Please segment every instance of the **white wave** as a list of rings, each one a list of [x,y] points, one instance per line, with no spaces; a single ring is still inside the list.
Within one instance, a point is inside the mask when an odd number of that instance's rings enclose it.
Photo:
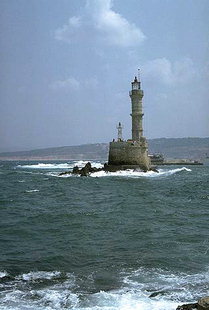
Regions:
[[[66,163],[39,163],[37,164],[23,165],[19,165],[16,167],[20,168],[35,169],[68,169],[72,168],[72,164]]]
[[[207,271],[199,274],[174,273],[160,269],[150,268],[139,268],[138,270],[123,272],[118,275],[123,284],[118,289],[107,291],[100,291],[96,293],[91,293],[83,287],[79,294],[75,293],[75,289],[82,285],[80,279],[76,283],[76,277],[71,274],[63,274],[58,271],[54,271],[48,272],[44,271],[30,272],[19,276],[15,278],[14,289],[5,291],[0,299],[0,309],[13,309],[20,310],[24,309],[43,310],[63,309],[84,310],[151,310],[175,310],[177,306],[186,303],[195,302],[201,297],[208,294],[208,278],[209,274]],[[37,288],[36,283],[46,279],[50,281],[48,286]],[[4,305],[9,305],[4,308]]]
[[[169,300],[160,299],[154,300],[150,298],[141,292],[132,290],[128,291],[125,289],[121,290],[118,290],[110,292],[106,292],[102,291],[98,293],[92,295],[90,299],[90,307],[87,308],[88,310],[92,309],[111,310],[151,310],[149,309],[156,310],[175,310],[179,304],[179,303],[175,301]],[[86,308],[78,308],[84,310]]]
[[[0,271],[0,278],[3,278],[8,276],[8,273],[5,271]]]
[[[146,177],[153,178],[164,177],[172,175],[183,171],[190,172],[193,170],[183,167],[182,168],[170,169],[171,170],[165,169],[159,169],[158,172],[151,171],[145,172],[135,170],[131,169],[124,170],[120,170],[116,172],[108,172],[102,171],[90,173],[90,177],[96,178],[96,177],[100,178],[101,177],[120,177],[133,178]],[[62,175],[61,176],[59,172],[50,172],[46,175],[51,176],[63,178],[76,177],[81,177],[78,175],[66,174]]]
[[[37,291],[35,293],[36,298],[40,298],[40,303],[46,306],[50,306],[49,310],[50,309],[66,309],[66,307],[70,307],[67,309],[75,309],[74,307],[78,305],[79,303],[79,299],[77,295],[64,288],[60,290],[61,287],[53,287],[49,289],[45,289]]]
[[[40,191],[37,189],[33,189],[31,190],[26,190],[27,193],[38,192]]]
[[[66,178],[71,177],[76,175],[68,174],[60,175],[60,172],[49,172],[45,174],[48,176],[57,177],[62,178]]]
[[[98,161],[97,162],[93,161],[85,161],[79,160],[81,161],[74,161],[73,166],[74,168],[74,166],[78,166],[80,168],[84,167],[88,162],[90,162],[92,167],[99,168],[101,168],[105,165]]]
[[[33,281],[42,279],[46,279],[48,280],[56,278],[60,276],[61,274],[61,272],[57,271],[48,272],[44,271],[38,271],[36,272],[31,272],[24,274],[21,275],[17,277],[17,279],[21,279],[27,281]]]
[[[26,181],[24,180],[18,180],[19,183],[24,183]]]
[[[17,168],[35,169],[49,169],[47,170],[54,169],[73,169],[73,167],[78,166],[79,168],[83,167],[89,162],[91,163],[92,167],[100,168],[103,167],[103,164],[99,162],[89,161],[85,161],[79,160],[81,161],[74,161],[71,163],[44,163],[32,164],[22,165],[18,165]]]
[[[113,177],[129,177],[133,178],[144,177],[155,177],[168,176],[182,171],[186,171],[188,172],[192,170],[185,167],[181,167],[183,168],[172,169],[168,170],[169,169],[160,169],[158,170],[159,172],[150,171],[146,172],[137,171],[132,169],[125,170],[121,170],[116,172],[109,172],[101,171],[93,173],[91,173],[91,177]]]

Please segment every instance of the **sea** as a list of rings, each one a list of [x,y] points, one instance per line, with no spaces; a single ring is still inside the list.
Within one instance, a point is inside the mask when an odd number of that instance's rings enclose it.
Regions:
[[[113,173],[98,172],[86,177],[67,175],[59,176],[60,172],[72,170],[75,165],[84,166],[87,161],[24,161],[0,161],[0,310],[44,310],[63,309],[86,310],[174,310],[179,305],[196,301],[201,297],[209,295],[209,165],[197,166],[159,166],[159,173],[153,172],[120,171]],[[104,163],[98,161],[90,163],[99,168]]]

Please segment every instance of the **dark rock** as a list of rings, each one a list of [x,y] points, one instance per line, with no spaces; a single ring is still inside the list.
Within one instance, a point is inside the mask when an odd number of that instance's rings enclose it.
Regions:
[[[85,166],[86,169],[90,171],[92,167],[90,162],[88,162]]]
[[[166,291],[157,291],[159,292],[154,292],[151,294],[150,294],[149,298],[151,298],[161,295],[165,295],[166,293]]]
[[[185,304],[181,306],[178,306],[176,310],[209,310],[209,296],[208,296],[201,298],[197,303],[189,304]]]
[[[79,174],[79,167],[77,166],[76,165],[73,169],[72,173],[75,174]]]
[[[204,297],[199,300],[198,299],[198,304],[197,309],[200,310],[209,310],[209,297],[207,296],[208,297]]]
[[[81,170],[79,172],[80,176],[89,176],[89,172],[90,173],[92,169],[91,164],[89,161],[82,169],[81,167]]]
[[[103,168],[100,168],[92,167],[90,162],[88,162],[85,166],[80,169],[79,168],[78,166],[75,166],[71,173],[70,171],[62,172],[59,174],[60,176],[69,174],[73,174],[83,176],[89,176],[91,172],[92,173],[101,171],[110,172],[117,172],[115,171],[130,169],[130,166],[111,165],[109,165],[106,163],[105,163]],[[156,172],[158,172],[158,170],[154,168],[150,169]],[[139,170],[146,172],[147,170],[143,169],[145,170]],[[138,171],[138,167],[137,170],[135,171]]]
[[[155,172],[158,173],[159,173],[159,172],[156,167],[151,167],[150,170]]]
[[[60,176],[70,174],[72,173],[69,171],[64,171],[66,172],[62,172],[58,175]]]
[[[107,171],[108,169],[108,164],[106,162],[104,165],[104,171]]]
[[[88,176],[89,174],[89,170],[85,167],[83,167],[80,171],[80,173],[79,171],[80,176]]]
[[[178,306],[176,310],[197,310],[197,305],[199,304],[195,303],[192,303],[194,304],[186,304],[179,306]]]

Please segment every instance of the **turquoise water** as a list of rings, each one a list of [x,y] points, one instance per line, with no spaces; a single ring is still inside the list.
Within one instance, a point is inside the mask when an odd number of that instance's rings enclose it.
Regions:
[[[129,171],[105,174],[101,172],[87,178],[74,176],[66,177],[58,177],[59,172],[71,169],[76,163],[83,166],[84,162],[0,162],[0,309],[48,309],[77,309],[126,310],[174,309],[183,302],[192,302],[205,295],[209,295],[209,166],[162,167],[159,174],[154,172],[146,173]],[[100,162],[95,163],[99,168]]]

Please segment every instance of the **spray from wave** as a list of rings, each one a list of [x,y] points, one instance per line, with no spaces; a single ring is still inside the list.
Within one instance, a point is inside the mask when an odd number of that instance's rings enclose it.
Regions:
[[[191,274],[179,273],[175,274],[171,272],[153,268],[149,269],[143,268],[139,268],[138,270],[122,273],[118,275],[121,284],[117,289],[106,291],[91,292],[88,287],[80,289],[81,279],[75,277],[73,274],[56,271],[49,272],[43,271],[31,272],[22,274],[3,282],[3,291],[0,298],[0,309],[11,310],[34,309],[48,310],[61,309],[86,310],[100,309],[99,310],[168,310],[175,310],[178,305],[187,302],[193,302],[205,294],[207,285],[208,272],[204,273],[189,275]],[[92,281],[94,286],[94,275],[91,275]]]
[[[18,165],[17,168],[32,169],[50,169],[71,169],[75,166],[77,166],[80,168],[84,166],[89,162],[87,161],[74,161],[71,163],[42,163],[32,164],[22,165]],[[99,162],[91,162],[91,165],[97,168],[101,168],[103,165]]]
[[[122,170],[115,172],[108,172],[102,171],[96,172],[91,174],[91,177],[128,177],[132,178],[147,177],[159,177],[172,175],[180,172],[185,171],[190,172],[191,170],[185,167],[181,167],[183,168],[178,168],[169,170],[165,169],[159,169],[159,171],[158,173],[153,171],[144,172],[132,170],[133,169],[127,170]]]
[[[171,175],[180,173],[185,172],[191,172],[192,170],[188,168],[184,167],[180,168],[172,169],[159,169],[158,172],[152,171],[145,172],[137,171],[132,169],[124,170],[120,170],[116,172],[106,172],[104,171],[94,172],[90,174],[90,177],[96,178],[111,177],[135,178],[153,178],[166,177]],[[61,175],[57,172],[58,173],[52,172],[48,172],[47,175],[50,176],[62,178],[77,177],[81,177],[78,175],[69,174]]]

